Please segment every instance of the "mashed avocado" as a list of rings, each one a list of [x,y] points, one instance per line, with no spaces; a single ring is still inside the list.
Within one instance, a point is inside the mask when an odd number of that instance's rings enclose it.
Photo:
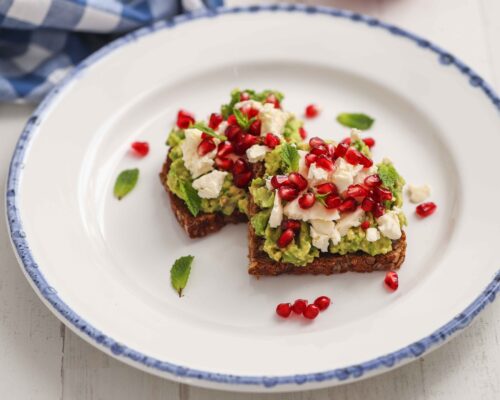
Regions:
[[[391,210],[394,206],[400,208],[403,204],[403,188],[405,184],[405,180],[401,177],[395,168],[390,160],[386,159],[383,162],[377,165],[378,169],[378,173],[382,181],[384,187],[390,190],[393,194],[393,200],[389,202],[386,202],[386,208]]]
[[[366,238],[366,234],[364,230],[358,227],[358,228],[350,228],[346,235],[342,237],[341,241],[336,245],[330,244],[329,252],[343,255],[349,253],[360,251],[367,253],[373,256],[380,254],[386,254],[392,250],[392,241],[389,239],[383,236],[378,240],[374,242],[369,242]]]

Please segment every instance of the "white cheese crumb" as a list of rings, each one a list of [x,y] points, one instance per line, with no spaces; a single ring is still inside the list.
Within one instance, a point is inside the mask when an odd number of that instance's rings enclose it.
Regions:
[[[248,106],[249,107],[260,111],[263,107],[263,104],[257,101],[253,100],[247,100],[236,103],[233,108],[240,109]]]
[[[327,181],[329,177],[329,172],[322,168],[316,166],[316,163],[314,163],[310,165],[309,170],[307,177],[310,185],[313,186]]]
[[[255,144],[246,150],[246,154],[250,163],[255,163],[264,160],[266,154],[269,149],[267,146]]]
[[[327,252],[330,241],[335,245],[339,243],[341,239],[340,234],[336,228],[334,221],[312,220],[311,221],[310,233],[312,238],[312,244],[323,252]]]
[[[307,151],[302,150],[298,150],[299,158],[300,156],[299,163],[299,173],[303,175],[304,176],[308,176],[308,168],[306,164],[305,158],[308,153]]]
[[[274,108],[274,105],[269,103],[264,104],[260,113],[259,117],[262,123],[261,128],[261,136],[264,136],[268,133],[272,133],[281,138],[284,132],[285,126],[287,122],[293,115],[280,109]]]
[[[228,122],[226,121],[222,121],[217,128],[217,132],[220,134],[224,134],[228,126]]]
[[[197,149],[202,139],[201,138],[202,132],[197,129],[185,129],[185,139],[181,145],[183,155],[182,156],[184,163],[194,179],[212,170],[213,168],[214,160],[217,150],[217,148],[203,156],[199,156]],[[215,139],[215,143],[218,144],[219,140]]]
[[[372,242],[374,242],[380,239],[380,234],[378,230],[375,228],[371,227],[366,230],[366,237],[367,241]]]
[[[420,203],[427,199],[430,195],[431,194],[431,190],[430,186],[426,184],[422,185],[417,185],[409,184],[407,190],[410,200],[413,203]]]
[[[202,198],[210,199],[218,197],[221,191],[224,180],[228,173],[223,171],[213,170],[213,171],[194,180],[192,184],[193,188],[197,190],[199,196]]]
[[[377,219],[378,227],[379,231],[386,237],[392,240],[398,240],[402,235],[399,218],[398,219],[399,210],[395,208],[395,209],[387,212],[383,215]]]
[[[335,209],[331,210],[326,208],[321,204],[317,201],[310,209],[302,209],[298,203],[298,199],[295,199],[287,204],[284,208],[284,214],[291,219],[306,221],[311,220],[320,220],[329,221],[336,220],[340,217],[339,212]]]
[[[273,206],[270,216],[269,220],[269,224],[271,228],[275,228],[279,226],[280,226],[281,223],[283,218],[283,207],[281,201],[281,200],[278,195],[277,191],[276,190],[275,194]]]
[[[273,188],[271,181],[271,178],[266,178],[265,182],[266,186],[266,187],[268,190],[272,191],[274,190],[274,186]]]
[[[327,252],[328,250],[330,239],[328,235],[322,234],[316,231],[314,227],[312,225],[310,228],[310,233],[312,241],[312,245],[317,248],[321,250],[323,252]]]
[[[349,213],[344,213],[341,218],[337,223],[337,229],[341,236],[345,236],[351,227],[358,227],[361,223],[364,217],[364,211],[360,208],[359,208],[353,212]]]
[[[352,128],[350,136],[352,141],[358,141],[362,140],[360,135],[361,133],[361,131],[355,128]]]
[[[354,178],[364,167],[361,165],[354,166],[348,163],[342,158],[338,158],[335,163],[335,170],[332,175],[332,179],[333,183],[337,186],[339,193],[341,193],[346,190],[349,186],[353,184]]]

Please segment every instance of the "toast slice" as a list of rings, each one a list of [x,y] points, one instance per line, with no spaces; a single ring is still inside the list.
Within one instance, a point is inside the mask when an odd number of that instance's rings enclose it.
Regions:
[[[171,208],[179,223],[191,238],[199,238],[220,230],[226,225],[231,223],[235,224],[248,221],[247,216],[237,210],[232,214],[228,216],[221,213],[215,213],[209,214],[205,213],[201,213],[195,217],[190,212],[183,200],[179,198],[170,191],[166,182],[167,176],[171,163],[171,158],[167,155],[167,158],[159,175],[162,183],[170,199]]]

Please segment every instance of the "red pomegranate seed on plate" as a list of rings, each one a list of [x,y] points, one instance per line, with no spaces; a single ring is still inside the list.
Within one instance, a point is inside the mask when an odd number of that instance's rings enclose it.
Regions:
[[[368,138],[364,138],[363,141],[369,148],[372,148],[375,144],[375,140],[373,138],[369,137]]]
[[[283,185],[287,185],[289,184],[288,177],[285,175],[276,175],[271,178],[271,185],[276,189],[280,188]]]
[[[302,191],[306,189],[308,185],[308,181],[307,180],[304,176],[297,172],[293,172],[289,174],[288,179],[290,183],[291,184],[297,187],[299,191]]]
[[[399,281],[398,274],[394,271],[388,271],[386,274],[384,281],[386,287],[393,291],[397,290],[399,285]]]
[[[337,194],[337,188],[334,183],[328,182],[326,183],[320,184],[315,187],[316,192],[321,195],[325,195],[328,194],[333,193]]]
[[[216,113],[212,113],[210,116],[209,121],[209,127],[214,130],[217,129],[220,124],[223,120],[223,118],[220,114]]]
[[[233,152],[233,145],[228,141],[224,141],[219,144],[217,154],[218,157],[223,157],[228,155]]]
[[[369,221],[367,220],[364,221],[360,224],[362,225],[360,225],[363,230],[367,230],[371,225]]]
[[[350,197],[365,197],[369,194],[368,190],[364,187],[358,184],[354,184],[354,185],[349,186],[347,190],[347,196]]]
[[[363,183],[369,187],[376,187],[381,185],[382,183],[382,182],[378,174],[374,174],[374,175],[367,176],[364,181],[365,182]]]
[[[372,211],[373,208],[375,204],[375,200],[371,197],[365,197],[362,202],[361,204],[361,208],[366,212]]]
[[[324,156],[320,156],[317,158],[316,165],[316,166],[323,169],[327,171],[333,171],[334,167],[332,160]]]
[[[241,173],[249,171],[249,167],[247,162],[244,159],[240,158],[235,161],[233,169],[233,174],[241,174]]]
[[[349,147],[348,144],[343,143],[339,143],[336,147],[334,152],[334,156],[335,158],[344,157]]]
[[[281,223],[281,229],[284,230],[291,229],[295,232],[299,232],[301,227],[301,225],[300,221],[287,219]]]
[[[267,133],[264,140],[264,144],[268,147],[272,149],[273,149],[279,145],[280,143],[280,139],[275,135],[271,133]]]
[[[313,154],[310,153],[305,156],[305,162],[308,167],[315,162],[316,162],[317,158],[318,157],[314,154]]]
[[[221,157],[216,157],[215,160],[215,164],[219,170],[229,171],[232,168],[234,163],[232,159]]]
[[[357,207],[357,204],[355,199],[351,197],[347,197],[338,208],[340,212],[348,212],[355,211]]]
[[[292,309],[292,307],[290,303],[281,303],[277,305],[276,310],[277,315],[283,318],[287,318],[290,316]]]
[[[194,115],[182,109],[178,111],[177,118],[177,126],[181,129],[185,129],[189,128],[189,126],[195,123],[195,119]]]
[[[149,152],[149,146],[148,142],[142,142],[136,141],[131,144],[131,148],[135,151],[135,153],[143,157],[147,155]]]
[[[212,151],[217,147],[212,139],[203,139],[198,146],[198,147],[197,151],[200,156],[204,156]]]
[[[416,208],[416,214],[423,218],[427,217],[434,213],[437,208],[436,204],[432,202],[428,202],[420,204]]]
[[[309,140],[309,144],[311,148],[314,148],[325,145],[325,144],[324,140],[318,137],[313,137]]]
[[[307,137],[307,131],[302,127],[299,128],[299,133],[302,139],[305,140]]]
[[[261,124],[262,126],[261,120],[257,119],[258,120],[253,121],[250,126],[248,130],[249,133],[255,136],[260,136],[261,132]]]
[[[356,165],[360,163],[362,154],[360,152],[353,148],[349,148],[346,153],[345,156],[345,160],[349,163],[353,165]]]
[[[342,199],[335,193],[331,193],[325,197],[323,201],[324,201],[325,208],[330,209],[334,209],[339,207],[342,203]]]
[[[308,319],[315,319],[318,315],[320,310],[319,310],[318,306],[313,304],[309,304],[306,308],[303,313],[303,316]]]
[[[308,301],[305,299],[296,299],[292,306],[292,311],[296,314],[303,314],[308,304]]]
[[[251,171],[247,171],[239,174],[234,174],[233,181],[235,185],[239,188],[243,188],[247,187],[252,179],[252,173]]]
[[[321,296],[316,299],[315,298],[314,305],[315,305],[320,309],[318,310],[323,311],[325,310],[330,306],[331,302],[330,298],[326,296]]]
[[[305,109],[305,116],[308,118],[314,118],[318,116],[320,112],[319,108],[314,104],[309,104]]]
[[[279,187],[278,192],[280,198],[286,201],[292,201],[297,198],[299,193],[296,187],[293,186],[283,185]]]
[[[374,206],[373,205],[372,213],[375,218],[378,218],[385,214],[385,207],[380,203],[376,202]]]
[[[368,168],[372,166],[373,165],[373,161],[364,155],[365,154],[359,153],[359,164],[363,165],[364,168]]]
[[[316,199],[314,194],[309,192],[308,193],[304,193],[299,199],[298,201],[300,208],[304,209],[308,209],[312,207],[314,204]]]
[[[278,246],[281,248],[287,247],[293,240],[295,235],[294,231],[291,229],[285,229],[287,230],[283,231],[277,242]]]

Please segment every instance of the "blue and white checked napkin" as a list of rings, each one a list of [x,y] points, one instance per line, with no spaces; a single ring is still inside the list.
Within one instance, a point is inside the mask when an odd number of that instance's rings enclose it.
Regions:
[[[158,20],[170,17],[183,12],[208,7],[212,8],[222,5],[222,0],[0,0],[0,102],[38,102],[73,67],[85,57],[118,35]]]

